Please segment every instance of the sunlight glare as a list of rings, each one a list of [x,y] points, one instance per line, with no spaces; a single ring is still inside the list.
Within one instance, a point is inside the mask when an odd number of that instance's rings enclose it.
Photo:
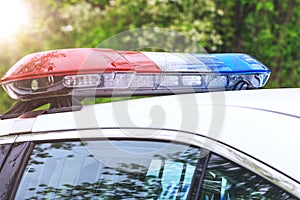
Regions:
[[[11,36],[15,33],[21,28],[28,23],[29,18],[28,13],[29,15],[27,8],[22,1],[23,0],[0,0],[0,36],[4,36],[6,37]]]

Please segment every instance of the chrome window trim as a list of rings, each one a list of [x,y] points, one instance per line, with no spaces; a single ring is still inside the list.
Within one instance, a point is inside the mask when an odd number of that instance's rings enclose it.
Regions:
[[[109,129],[89,129],[74,131],[61,131],[45,133],[40,133],[22,134],[17,137],[16,142],[37,141],[62,140],[65,139],[82,139],[83,141],[90,138],[105,139],[127,139],[160,140],[182,143],[192,145],[207,149],[236,163],[241,166],[246,168],[262,177],[300,199],[300,184],[296,181],[254,158],[228,146],[198,134],[196,134],[174,130],[164,130],[141,128],[136,128],[132,129],[128,128],[120,129],[113,128]]]
[[[0,145],[3,144],[10,144],[14,143],[17,137],[16,135],[12,135],[10,136],[1,136],[0,139]]]

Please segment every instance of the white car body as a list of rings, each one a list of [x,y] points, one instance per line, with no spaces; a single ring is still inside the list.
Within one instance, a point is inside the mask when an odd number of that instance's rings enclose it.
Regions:
[[[109,103],[83,106],[81,111],[46,114],[31,118],[15,118],[0,121],[0,144],[15,142],[33,141],[62,138],[66,139],[79,138],[119,138],[142,139],[156,139],[180,142],[201,146],[225,156],[229,156],[231,160],[240,164],[272,182],[277,183],[283,188],[294,195],[300,198],[300,172],[298,166],[300,166],[300,156],[298,155],[300,146],[300,105],[300,89],[261,89],[263,90],[234,91],[163,96]],[[83,131],[93,129],[100,130],[102,134],[86,132]],[[244,163],[238,158],[246,158],[250,163]],[[129,116],[129,120],[124,120],[122,113]],[[153,119],[161,114],[159,121]],[[190,114],[186,120],[182,118]],[[143,134],[137,130],[143,130]],[[270,176],[273,172],[274,177]]]

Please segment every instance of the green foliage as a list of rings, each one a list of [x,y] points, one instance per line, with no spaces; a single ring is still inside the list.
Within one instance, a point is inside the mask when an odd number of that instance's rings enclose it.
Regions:
[[[248,1],[238,0],[236,1],[229,1],[219,2],[220,9],[224,11],[224,18],[219,20],[220,26],[218,26],[218,31],[222,36],[224,44],[218,51],[223,52],[246,52],[262,61],[267,66],[271,69],[272,74],[267,87],[300,87],[299,75],[300,65],[300,55],[299,51],[300,43],[299,39],[300,27],[300,0],[283,1],[275,0],[265,0],[261,1],[255,0]]]
[[[221,35],[216,32],[213,23],[220,16],[216,11],[216,6],[214,2],[210,0],[200,0],[196,2],[179,0],[174,1],[162,0],[141,1],[121,0],[115,0],[113,4],[107,5],[104,14],[103,22],[107,32],[107,36],[112,36],[120,32],[132,29],[139,28],[155,27],[166,28],[183,33],[194,41],[200,44],[208,50],[215,50],[222,44],[221,39]],[[112,27],[111,24],[115,24]]]
[[[7,110],[8,110],[10,106],[15,102],[11,100],[6,93],[2,88],[1,86],[0,91],[0,113],[2,113]],[[5,69],[0,63],[0,72],[1,74],[5,73]]]
[[[149,47],[149,44],[160,44],[165,48],[156,48],[161,50],[168,49],[176,51],[191,51],[191,49],[184,49],[182,45],[172,49],[168,46],[163,46],[165,43],[174,44],[181,44],[183,40],[179,41],[171,37],[173,31],[178,31],[185,37],[190,39],[203,47],[209,52],[245,52],[259,59],[273,71],[267,87],[300,87],[300,82],[298,76],[300,72],[300,42],[299,38],[300,30],[300,0],[281,1],[277,0],[232,0],[228,1],[212,0],[185,1],[181,0],[141,0],[137,1],[125,0],[23,0],[30,9],[31,23],[24,29],[9,38],[1,38],[0,47],[2,51],[0,55],[0,76],[18,60],[25,55],[33,52],[54,49],[77,47],[86,47],[109,46],[114,47],[120,45],[118,40],[114,43],[105,43],[106,39],[124,31],[140,28],[149,28],[153,27],[166,28],[170,34],[157,36],[152,34],[150,29],[146,29],[139,35],[130,35],[126,39],[133,43],[137,41]],[[6,110],[14,103],[2,90],[0,96],[1,113]]]

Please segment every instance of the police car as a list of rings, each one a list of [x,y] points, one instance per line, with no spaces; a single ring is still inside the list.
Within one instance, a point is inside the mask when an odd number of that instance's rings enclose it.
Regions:
[[[246,54],[217,54],[117,51],[109,49],[64,49],[37,53],[26,56],[14,65],[1,79],[2,85],[8,94],[19,101],[14,107],[2,116],[0,122],[0,199],[199,199],[210,200],[257,199],[300,199],[300,158],[298,154],[300,146],[300,126],[299,89],[256,89],[264,86],[270,76],[270,70],[257,60]],[[146,98],[133,99],[101,104],[82,105],[90,101],[95,102],[102,97],[131,97],[141,96]]]

